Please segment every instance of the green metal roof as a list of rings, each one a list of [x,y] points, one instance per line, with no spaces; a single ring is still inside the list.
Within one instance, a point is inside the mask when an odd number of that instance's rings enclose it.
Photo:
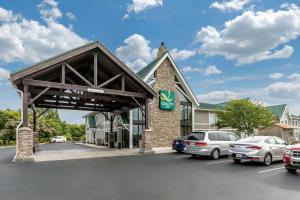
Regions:
[[[158,57],[153,61],[145,67],[141,69],[141,70],[136,73],[141,79],[144,79],[152,70],[160,60],[167,52],[164,53],[160,56]]]
[[[281,104],[283,105],[279,105],[269,106],[267,107],[269,111],[271,111],[273,114],[274,115],[279,119],[280,119],[284,112],[287,105],[285,104]]]
[[[214,104],[204,103],[200,103],[199,107],[197,108],[204,109],[210,109],[215,110],[220,109],[224,109],[228,102],[222,102],[224,103]]]

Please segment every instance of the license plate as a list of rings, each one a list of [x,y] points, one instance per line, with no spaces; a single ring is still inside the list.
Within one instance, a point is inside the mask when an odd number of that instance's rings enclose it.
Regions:
[[[242,158],[242,154],[236,154],[236,158]]]
[[[176,144],[179,144],[179,142],[176,142]]]

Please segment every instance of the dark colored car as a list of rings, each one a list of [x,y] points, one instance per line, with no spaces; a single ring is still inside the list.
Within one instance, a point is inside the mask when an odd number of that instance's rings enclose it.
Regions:
[[[185,140],[189,137],[187,136],[183,136],[179,138],[173,140],[172,147],[172,149],[177,151],[179,153],[183,152],[185,147],[184,140]]]

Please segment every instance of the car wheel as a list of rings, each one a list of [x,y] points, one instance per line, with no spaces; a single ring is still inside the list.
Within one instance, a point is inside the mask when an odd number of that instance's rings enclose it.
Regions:
[[[297,169],[293,168],[286,167],[286,170],[290,173],[296,173]]]
[[[177,153],[182,153],[182,151],[181,150],[177,150],[176,149]]]
[[[192,154],[192,157],[195,158],[198,156],[196,154]]]
[[[264,165],[266,166],[270,166],[272,163],[272,155],[269,153],[267,153],[264,158]]]
[[[220,151],[218,149],[214,149],[211,154],[211,157],[215,160],[219,159],[220,155]]]
[[[232,160],[236,163],[240,163],[242,161],[239,159],[234,159]]]

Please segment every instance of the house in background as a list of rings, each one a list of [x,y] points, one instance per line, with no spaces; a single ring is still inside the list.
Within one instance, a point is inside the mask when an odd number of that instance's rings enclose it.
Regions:
[[[222,103],[215,104],[205,103],[200,103],[199,108],[198,106],[195,110],[193,127],[194,125],[194,130],[215,130],[218,128],[214,125],[217,121],[217,116],[216,112],[219,110],[223,110],[228,102],[224,102]],[[231,128],[223,128],[222,130],[235,131]]]
[[[272,127],[267,128],[259,130],[258,129],[258,134],[261,135],[271,135],[280,137],[286,141],[290,143],[294,141],[299,139],[299,127],[295,126],[294,124],[298,123],[297,118],[292,116],[289,111],[288,106],[285,104],[281,104],[283,105],[279,105],[269,106],[267,107],[269,111],[273,113],[276,122],[274,126]]]
[[[292,120],[292,125],[294,128],[294,133],[296,136],[298,141],[299,139],[300,141],[300,116],[291,115],[293,116],[291,116]]]

